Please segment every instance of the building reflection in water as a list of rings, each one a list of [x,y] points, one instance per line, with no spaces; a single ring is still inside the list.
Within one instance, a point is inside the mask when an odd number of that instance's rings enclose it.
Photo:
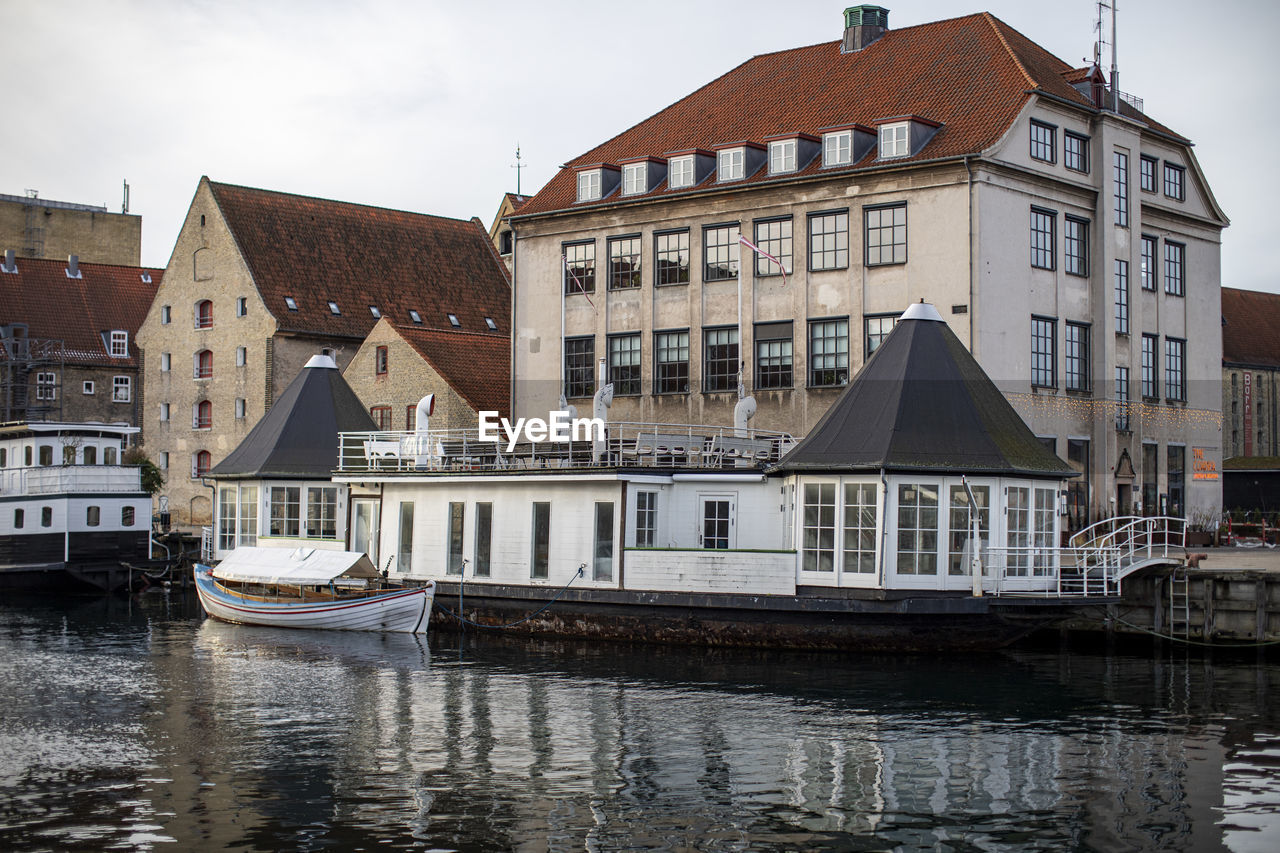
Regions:
[[[910,847],[958,840],[985,847],[1222,850],[1224,836],[1242,833],[1232,847],[1245,850],[1251,833],[1223,823],[1234,807],[1223,795],[1240,789],[1232,746],[1212,712],[1226,704],[1238,718],[1266,712],[1249,701],[1267,695],[1277,670],[1146,659],[1020,654],[965,660],[867,659],[542,644],[486,644],[429,658],[423,648],[353,637],[310,642],[205,622],[195,642],[194,674],[219,720],[209,748],[250,827],[313,826],[331,841],[353,831],[472,847],[513,848],[540,838],[534,849],[672,846],[723,849],[758,842],[803,845],[867,835]],[[1258,778],[1239,810],[1275,832],[1275,816],[1258,818]]]

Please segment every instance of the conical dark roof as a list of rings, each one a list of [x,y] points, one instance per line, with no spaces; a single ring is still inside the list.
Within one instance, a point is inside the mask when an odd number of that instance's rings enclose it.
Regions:
[[[296,478],[328,478],[337,466],[340,432],[373,432],[378,427],[341,374],[332,358],[317,355],[311,359],[267,413],[232,452],[209,472],[212,478],[249,479],[273,477]]]
[[[779,472],[839,472],[877,470],[919,470],[990,475],[1012,475],[1059,478],[1073,475],[1067,464],[1045,448],[931,305],[913,305],[811,432],[774,467]]]

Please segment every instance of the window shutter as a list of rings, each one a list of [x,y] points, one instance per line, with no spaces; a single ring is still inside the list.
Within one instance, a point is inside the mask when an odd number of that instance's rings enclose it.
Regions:
[[[197,429],[199,425],[199,402],[192,405],[192,429]],[[193,462],[193,468],[195,463]]]
[[[191,454],[191,478],[196,478],[197,474],[198,456],[197,454]]]

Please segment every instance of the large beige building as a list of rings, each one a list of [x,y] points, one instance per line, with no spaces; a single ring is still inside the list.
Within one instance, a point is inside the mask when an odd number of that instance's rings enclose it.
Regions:
[[[513,367],[516,416],[535,416],[557,407],[561,394],[581,409],[596,387],[596,361],[603,360],[614,389],[611,420],[729,424],[741,382],[759,405],[751,425],[803,434],[810,431],[909,303],[931,301],[1045,443],[1080,472],[1065,501],[1073,528],[1107,514],[1217,508],[1220,484],[1192,478],[1193,459],[1220,464],[1220,231],[1227,225],[1186,139],[1143,113],[1132,98],[1111,92],[1098,68],[1073,68],[987,13],[891,31],[884,8],[864,6],[846,10],[844,39],[752,58],[660,112],[572,160],[516,214]]]
[[[458,220],[212,182],[202,177],[176,242],[164,279],[137,339],[145,354],[143,441],[149,456],[169,472],[161,497],[178,525],[201,525],[211,521],[211,492],[203,480],[209,469],[235,448],[314,354],[330,354],[341,369],[347,366],[380,319],[391,318],[408,327],[464,334],[491,331],[488,320],[505,331],[510,303],[510,282],[483,225],[477,220]],[[351,384],[363,395],[358,377]],[[477,361],[476,370],[491,369]]]
[[[64,259],[74,253],[84,262],[138,267],[140,263],[141,235],[141,216],[124,213],[112,213],[104,206],[41,199],[33,190],[22,196],[0,194],[0,245],[16,250],[18,257]]]

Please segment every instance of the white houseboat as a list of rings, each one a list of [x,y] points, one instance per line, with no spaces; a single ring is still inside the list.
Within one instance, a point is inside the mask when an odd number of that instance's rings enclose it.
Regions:
[[[1123,574],[1154,562],[1179,560],[1180,529],[1164,520],[1111,523],[1077,547],[1059,547],[1068,465],[1044,448],[930,305],[913,306],[809,436],[803,439],[748,428],[749,397],[741,403],[738,424],[723,429],[662,424],[610,423],[587,441],[494,441],[479,432],[432,432],[423,417],[415,433],[342,433],[335,481],[351,488],[351,502],[376,502],[382,522],[366,547],[397,579],[437,582],[437,624],[465,623],[555,634],[663,641],[811,647],[944,649],[998,645],[1068,610],[1073,602],[1116,595]],[[610,388],[597,393],[596,415],[606,413]]]
[[[121,564],[148,560],[151,523],[151,498],[142,488],[141,467],[123,464],[122,457],[138,428],[122,424],[42,422],[0,423],[0,589],[73,589],[78,586],[112,590],[128,580],[128,569]]]

